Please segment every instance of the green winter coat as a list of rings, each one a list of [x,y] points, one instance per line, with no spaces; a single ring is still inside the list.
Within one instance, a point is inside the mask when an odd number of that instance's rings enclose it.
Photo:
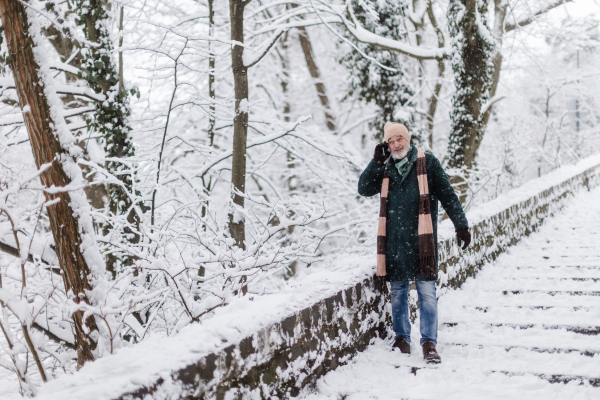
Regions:
[[[417,150],[413,145],[408,155],[409,162],[402,177],[395,167],[391,157],[387,160],[389,180],[388,209],[386,232],[386,268],[388,281],[418,281],[435,279],[423,279],[419,272],[418,225],[419,194],[416,170]],[[437,267],[437,234],[438,204],[439,200],[456,228],[469,226],[460,202],[452,187],[446,174],[437,158],[431,154],[426,153],[426,165],[431,207],[431,212],[436,252],[436,269]],[[384,164],[378,164],[373,159],[360,176],[358,187],[358,193],[363,196],[373,196],[380,193],[382,184],[384,169]]]

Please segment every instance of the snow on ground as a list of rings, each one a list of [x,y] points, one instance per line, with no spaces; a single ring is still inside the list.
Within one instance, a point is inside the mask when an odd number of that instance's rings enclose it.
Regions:
[[[587,336],[560,329],[547,330],[536,327],[525,330],[510,326],[496,327],[488,325],[492,321],[523,323],[533,318],[545,324],[562,317],[564,324],[576,324],[585,320],[595,320],[595,326],[600,326],[600,296],[573,296],[548,292],[499,295],[504,290],[570,290],[600,290],[600,282],[591,280],[571,281],[560,278],[599,278],[600,250],[595,248],[600,242],[600,235],[594,236],[582,222],[595,218],[592,223],[598,225],[600,208],[587,193],[568,200],[570,211],[549,220],[541,231],[483,270],[476,279],[466,283],[463,290],[455,293],[450,291],[440,299],[440,322],[457,322],[456,326],[441,326],[439,348],[444,359],[441,370],[456,368],[461,352],[475,352],[473,371],[485,370],[476,361],[488,365],[483,355],[492,349],[489,345],[503,335],[501,345],[493,348],[501,355],[505,353],[503,345],[518,346],[506,353],[512,357],[521,358],[517,353],[534,347],[588,349],[594,357],[580,356],[582,365],[595,362],[600,372],[600,336]],[[176,335],[167,338],[157,335],[149,337],[134,347],[121,349],[114,355],[89,363],[75,375],[64,375],[40,388],[40,399],[82,398],[109,399],[145,384],[150,384],[206,354],[223,348],[326,297],[366,279],[374,270],[373,253],[360,256],[355,254],[341,254],[331,258],[327,268],[309,268],[289,283],[284,292],[261,296],[249,296],[234,300],[230,306],[216,310],[214,316],[201,324],[190,325]],[[468,212],[467,217],[472,225],[600,163],[600,154],[585,159],[575,165],[563,167]],[[354,363],[374,357],[376,368],[368,367],[376,373],[386,362],[389,344],[378,340],[369,351],[357,357]],[[18,398],[18,385],[14,376],[0,367],[0,399]],[[314,399],[327,398],[337,399],[337,393],[344,393],[332,383],[341,372],[351,368],[353,364],[327,375],[318,385],[324,390]],[[393,370],[387,376],[397,377],[396,365],[400,370],[424,367],[415,346],[412,358],[405,360],[393,353]],[[438,232],[441,241],[455,235],[449,220],[444,222]],[[520,378],[493,373],[494,379],[513,381],[528,378],[537,383],[540,379],[529,376]],[[416,375],[404,376],[400,382],[415,378],[415,386],[430,370],[419,370]],[[370,394],[369,384],[364,384],[366,392],[354,391],[359,397]],[[469,337],[468,346],[451,346],[450,343],[467,343],[465,337]],[[550,310],[527,308],[533,306],[556,307]],[[427,392],[420,394],[417,390],[416,398],[428,397]],[[571,257],[569,267],[564,262],[567,255]],[[406,365],[395,363],[399,360],[412,362]],[[578,207],[583,209],[579,215],[572,210]],[[418,344],[418,332],[414,331],[414,341]],[[552,230],[563,225],[565,232]],[[540,239],[545,234],[551,243]],[[537,343],[539,336],[543,336],[544,342]],[[540,253],[532,253],[529,249],[538,249]],[[465,296],[472,299],[472,304],[467,302]],[[565,242],[557,242],[563,235]],[[564,356],[578,356],[572,352]],[[592,390],[600,397],[600,390]],[[476,345],[487,345],[483,350]],[[358,376],[369,376],[361,371]]]
[[[600,188],[577,195],[558,216],[548,220],[543,227],[481,270],[475,279],[470,278],[460,290],[451,291],[439,299],[439,319],[438,350],[443,360],[439,366],[428,366],[422,358],[418,320],[413,324],[410,355],[402,355],[399,351],[391,352],[391,341],[376,339],[365,352],[359,354],[348,364],[322,377],[313,388],[306,389],[301,396],[306,400],[428,399],[600,399],[600,200]]]

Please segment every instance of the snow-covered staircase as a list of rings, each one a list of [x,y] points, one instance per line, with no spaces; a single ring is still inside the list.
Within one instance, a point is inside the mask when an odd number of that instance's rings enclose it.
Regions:
[[[579,194],[560,214],[551,219],[538,231],[483,268],[475,278],[470,278],[460,290],[452,291],[440,298],[438,348],[443,363],[435,367],[424,363],[419,342],[419,320],[414,322],[412,335],[412,354],[408,356],[390,351],[391,343],[386,340],[375,340],[368,349],[343,366],[321,378],[314,387],[305,389],[303,396],[308,399],[466,399],[515,398],[600,399],[600,212],[599,189]]]

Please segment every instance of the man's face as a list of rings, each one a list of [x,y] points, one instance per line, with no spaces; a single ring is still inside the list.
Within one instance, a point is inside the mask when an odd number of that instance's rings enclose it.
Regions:
[[[410,147],[409,144],[403,136],[398,135],[390,138],[387,143],[388,143],[389,149],[394,159],[400,159],[406,157],[407,154]]]

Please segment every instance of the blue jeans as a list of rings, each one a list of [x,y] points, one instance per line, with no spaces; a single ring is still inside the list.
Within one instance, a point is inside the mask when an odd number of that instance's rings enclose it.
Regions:
[[[437,303],[435,281],[418,281],[416,282],[420,312],[420,331],[421,335],[420,344],[428,341],[437,345],[437,332],[438,326]],[[402,337],[410,344],[410,340],[411,326],[409,318],[408,300],[409,282],[397,281],[391,283],[391,299],[393,323],[393,329],[396,339]]]

